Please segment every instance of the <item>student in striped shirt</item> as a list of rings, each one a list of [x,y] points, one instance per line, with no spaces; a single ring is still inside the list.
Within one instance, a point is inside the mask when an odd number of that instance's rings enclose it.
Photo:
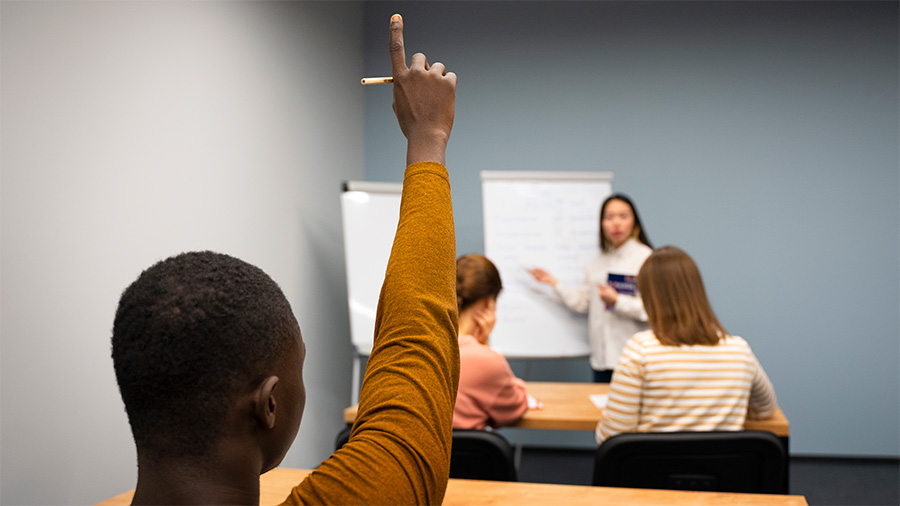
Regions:
[[[595,432],[598,444],[614,435],[625,432],[738,431],[743,429],[745,418],[759,419],[773,416],[778,406],[771,382],[745,340],[728,334],[716,318],[706,296],[700,273],[692,258],[679,248],[667,246],[655,250],[639,270],[637,286],[652,329],[637,333],[628,342],[617,363],[610,387],[609,401]]]

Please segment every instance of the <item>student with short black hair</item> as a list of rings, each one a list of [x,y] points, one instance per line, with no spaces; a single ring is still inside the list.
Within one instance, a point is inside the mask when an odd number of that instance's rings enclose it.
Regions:
[[[285,404],[287,418],[278,417],[278,429],[296,435],[305,401],[301,372],[305,351],[299,327],[289,304],[278,285],[260,269],[233,257],[207,251],[180,254],[158,263],[145,271],[122,294],[115,317],[112,341],[112,356],[119,387],[127,412],[138,452],[139,468],[146,469],[169,457],[188,462],[208,456],[228,433],[228,417],[234,415],[232,405],[234,398],[263,386],[267,394],[277,386],[281,394],[291,393],[291,401]],[[247,463],[260,460],[263,468],[282,457],[283,453],[261,450],[258,455],[245,456]],[[276,383],[262,386],[268,370],[278,361],[286,361]]]
[[[279,465],[296,435],[304,409],[305,393],[302,372],[305,350],[300,329],[281,290],[263,271],[228,255],[204,252],[178,255],[148,268],[123,294],[114,322],[112,349],[114,365],[138,450],[138,477],[133,504],[259,504],[259,475]],[[398,226],[377,311],[374,343],[360,395],[359,409],[349,442],[294,488],[284,502],[288,504],[441,504],[447,486],[452,435],[452,416],[458,380],[457,311],[455,288],[455,245],[449,179],[444,163],[446,146],[453,125],[456,77],[440,63],[431,64],[418,52],[406,66],[402,18],[395,14],[390,21],[390,50],[393,70],[394,110],[407,142],[407,161]]]

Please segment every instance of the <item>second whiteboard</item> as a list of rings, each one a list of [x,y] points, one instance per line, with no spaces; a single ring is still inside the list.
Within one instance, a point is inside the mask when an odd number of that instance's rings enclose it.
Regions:
[[[483,171],[482,177],[485,255],[494,262],[500,272],[504,288],[498,300],[496,325],[491,335],[491,346],[508,357],[529,358],[574,357],[589,355],[586,315],[574,313],[563,305],[548,286],[536,282],[526,270],[532,267],[541,267],[552,273],[562,284],[577,285],[583,282],[585,265],[599,253],[599,210],[603,200],[612,193],[612,172],[529,172]]]

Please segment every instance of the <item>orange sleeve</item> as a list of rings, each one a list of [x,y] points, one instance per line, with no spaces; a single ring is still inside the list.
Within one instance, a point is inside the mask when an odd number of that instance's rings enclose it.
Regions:
[[[438,504],[442,502],[448,480],[452,430],[451,423],[459,376],[458,319],[455,286],[455,244],[449,178],[445,167],[439,163],[425,162],[410,165],[405,172],[399,222],[377,309],[374,344],[361,390],[358,414],[348,443],[293,489],[284,504]]]

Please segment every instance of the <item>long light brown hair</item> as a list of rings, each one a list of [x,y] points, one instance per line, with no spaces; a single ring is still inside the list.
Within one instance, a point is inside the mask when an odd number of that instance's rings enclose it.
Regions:
[[[479,254],[468,254],[458,258],[456,282],[458,307],[459,313],[480,300],[497,296],[503,288],[499,273],[495,265],[487,258]]]
[[[638,274],[637,286],[652,329],[656,337],[662,344],[671,346],[686,345],[715,345],[727,333],[716,317],[709,303],[698,267],[688,254],[675,246],[664,246],[654,251],[645,261]]]

